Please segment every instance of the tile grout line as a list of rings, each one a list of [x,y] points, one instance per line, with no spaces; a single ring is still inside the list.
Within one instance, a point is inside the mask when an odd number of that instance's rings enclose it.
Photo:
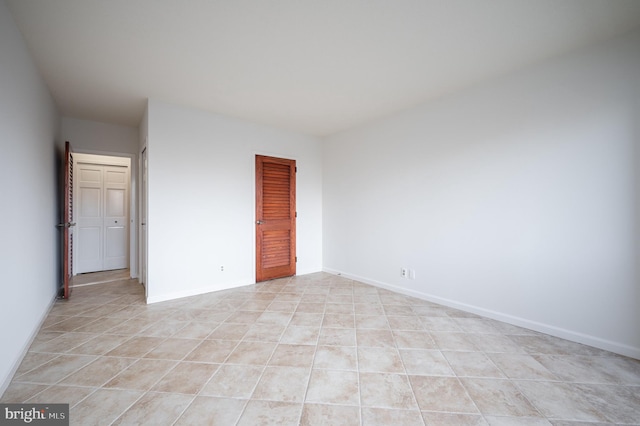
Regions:
[[[561,377],[546,364],[542,364],[541,357],[547,357],[552,362],[557,359],[565,359],[569,362],[575,359],[586,364],[577,364],[584,369],[588,367],[587,361],[593,360],[598,367],[607,365],[603,360],[612,359],[609,365],[616,369],[618,365],[626,368],[623,362],[614,362],[610,354],[591,351],[587,348],[573,347],[571,342],[557,341],[544,335],[515,334],[516,339],[507,331],[501,328],[487,334],[486,328],[481,327],[482,323],[473,321],[471,317],[461,316],[442,311],[444,315],[428,316],[430,305],[416,305],[417,306],[425,306],[424,314],[413,313],[423,326],[419,331],[423,332],[433,340],[434,350],[443,355],[445,361],[453,373],[457,380],[480,413],[479,418],[485,419],[493,417],[502,417],[507,420],[517,418],[509,415],[486,415],[479,410],[476,400],[470,397],[469,391],[462,380],[488,380],[492,382],[502,382],[511,384],[523,398],[541,417],[535,417],[540,419],[573,420],[585,417],[581,410],[587,409],[576,405],[575,411],[564,414],[560,412],[553,412],[553,416],[547,417],[539,407],[540,401],[545,402],[544,396],[539,397],[533,393],[534,399],[532,399],[523,392],[523,386],[529,389],[528,383],[537,383],[566,388],[568,397],[572,398],[579,387],[583,386],[596,392],[599,386],[607,386],[602,389],[612,393],[617,390],[635,389],[639,386],[630,380],[615,379],[613,375],[610,379],[604,375],[594,376],[581,376]],[[77,344],[63,353],[55,352],[43,352],[27,351],[35,354],[43,354],[43,359],[50,355],[52,358],[43,363],[39,361],[30,369],[22,372],[21,376],[30,373],[63,356],[92,357],[93,359],[61,378],[55,384],[47,383],[42,384],[27,382],[19,382],[18,377],[13,378],[15,382],[36,386],[43,386],[43,389],[32,394],[27,394],[27,399],[37,399],[37,396],[58,386],[67,386],[60,383],[68,377],[89,366],[103,358],[116,358],[133,359],[132,363],[102,384],[100,388],[81,386],[71,386],[71,387],[91,389],[91,392],[75,402],[74,408],[101,389],[110,390],[119,390],[103,387],[110,381],[124,373],[124,371],[137,365],[143,360],[156,360],[157,358],[144,358],[164,343],[178,335],[182,329],[190,324],[200,323],[215,326],[204,338],[193,338],[189,340],[199,340],[198,345],[188,351],[178,360],[170,360],[177,363],[155,381],[148,390],[142,390],[142,395],[121,413],[114,421],[116,421],[143,397],[150,394],[150,390],[181,362],[187,362],[186,358],[214,333],[233,313],[244,310],[240,301],[243,294],[260,294],[268,287],[264,285],[259,287],[253,287],[259,291],[251,292],[229,293],[211,300],[212,304],[225,304],[229,312],[225,319],[214,319],[215,315],[207,314],[203,312],[205,320],[193,318],[189,320],[179,321],[184,326],[174,330],[174,326],[165,324],[165,331],[161,330],[161,325],[166,321],[162,321],[162,312],[171,312],[171,317],[181,310],[185,310],[186,303],[170,305],[174,308],[152,310],[139,307],[137,302],[125,304],[120,309],[109,310],[97,317],[91,315],[91,309],[97,307],[102,294],[84,297],[79,302],[92,304],[89,308],[81,308],[77,305],[66,305],[64,312],[56,312],[54,313],[72,313],[72,315],[54,315],[66,318],[62,321],[58,321],[48,326],[55,328],[55,324],[72,318],[89,317],[95,320],[71,330],[58,332],[50,329],[40,329],[41,332],[60,333],[56,337],[41,342],[43,348],[47,348],[46,343],[58,339],[60,344],[64,343],[62,336],[68,336],[71,342],[75,339],[72,335],[85,333],[94,335],[86,341]],[[468,337],[469,343],[476,347],[473,351],[469,348],[453,344],[455,340],[449,343],[445,340],[446,346],[451,348],[444,352],[458,353],[482,354],[496,370],[505,377],[491,377],[462,375],[453,368],[452,361],[444,354],[441,343],[437,343],[424,319],[429,318],[438,318],[442,316],[448,318],[465,328],[457,331]],[[318,334],[315,339],[315,350],[312,358],[304,396],[301,406],[301,415],[304,414],[304,407],[311,383],[311,377],[317,357],[321,334],[325,320],[330,312],[339,315],[346,314],[340,306],[332,306],[341,300],[330,297],[332,285],[330,280],[302,280],[298,283],[306,289],[298,298],[296,302],[296,309],[303,300],[304,295],[311,296],[321,294],[325,296]],[[510,358],[508,355],[521,356],[523,360],[532,359],[542,366],[554,379],[544,376],[536,377],[533,370],[522,378],[510,377],[504,373]],[[158,344],[142,355],[132,356],[123,356],[105,355],[137,337],[145,337],[158,339]],[[81,329],[91,324],[95,324],[106,318],[122,318],[122,322],[133,325],[136,320],[149,322],[146,325],[132,333],[133,327],[125,335],[119,334],[113,334],[112,330],[117,330],[119,326],[114,326],[96,333]],[[356,356],[355,363],[358,381],[360,424],[364,424],[360,377],[361,369],[358,353],[359,346],[358,327],[355,321],[357,317],[355,292],[356,288],[350,281],[350,293],[353,298],[350,305],[352,309]],[[74,352],[77,348],[105,337],[106,336],[122,336],[125,340],[101,354],[90,353],[84,354]],[[192,398],[183,411],[179,413],[176,422],[180,419],[193,403],[198,396],[202,396],[203,388],[212,381],[220,369],[226,362],[232,352],[243,342],[247,342],[246,338],[251,326],[258,324],[254,320],[248,327],[222,363],[202,362],[206,364],[216,364],[217,368]],[[257,386],[262,379],[269,364],[275,355],[278,345],[282,343],[287,327],[291,326],[296,311],[290,312],[289,318],[266,362],[262,367],[261,373],[242,409],[239,414],[238,421],[245,412],[248,404]],[[391,293],[384,292],[384,304],[380,298],[380,294],[376,291],[379,305],[395,305],[414,306],[413,299],[406,297],[402,299]],[[410,380],[405,361],[401,354],[397,336],[395,332],[399,328],[389,328],[393,341],[393,348],[398,355],[415,401],[417,402],[416,393]],[[597,412],[597,417],[603,420],[617,418],[603,412],[601,407],[595,406],[592,397],[585,403]],[[271,303],[277,302],[277,296],[285,293],[284,287],[296,281],[289,279],[286,284],[278,288],[276,295],[271,299]],[[512,352],[509,347],[504,346],[508,341],[497,337],[503,336],[524,350]],[[406,316],[400,307],[394,307],[390,313],[396,316]],[[127,311],[132,313],[134,317],[122,317],[114,314],[120,311]],[[136,296],[123,294],[118,296],[116,300],[124,302],[126,297]],[[495,356],[503,356],[504,361],[501,361],[501,366],[494,360]],[[204,308],[207,299],[193,299],[197,300],[203,300],[196,309]],[[402,350],[409,351],[422,349],[409,347]],[[260,306],[264,315],[268,306],[263,308],[259,303],[255,306]],[[441,331],[443,338],[452,332]],[[637,364],[629,364],[631,373]],[[336,317],[337,325],[342,325],[341,319]],[[313,297],[309,297],[309,303],[316,303]],[[400,332],[408,325],[400,325]],[[484,321],[489,326],[494,326],[492,322]],[[491,345],[495,345],[495,351],[490,351]],[[388,322],[387,312],[383,310],[384,315]],[[339,289],[344,286],[338,284],[335,288]],[[559,360],[555,365],[564,365]],[[322,405],[335,405],[331,403],[322,403]],[[256,341],[261,342],[262,338],[258,337]],[[485,336],[492,337],[485,341]],[[55,341],[50,347],[55,348]],[[113,306],[120,306],[119,302]],[[418,404],[418,411],[422,413]],[[260,297],[255,300],[264,300]],[[423,416],[421,421],[426,422]],[[616,372],[616,377],[621,373]],[[344,290],[338,290],[337,294]],[[409,334],[404,338],[410,338]],[[445,412],[451,414],[456,414],[452,412]],[[327,291],[321,290],[326,287]],[[362,296],[364,301],[366,296]],[[35,359],[39,359],[36,355]]]
[[[423,425],[426,426],[426,422],[422,414],[422,410],[418,401],[413,385],[406,367],[406,364],[403,358],[397,343],[396,337],[389,321],[386,309],[384,315],[389,325],[392,337],[393,337],[394,347],[398,355],[404,371],[407,382],[411,391],[412,397],[415,404],[420,417],[420,419]]]
[[[262,367],[262,371],[251,391],[241,411],[240,412],[235,424],[238,425],[240,421],[245,413],[250,401],[252,400],[253,395],[264,375],[266,371],[269,362],[272,358],[277,348],[280,343],[288,325],[290,324],[294,314],[292,314],[283,331],[278,340],[268,359]],[[225,359],[224,364],[226,361],[233,351],[232,350]],[[246,335],[246,332],[240,342],[239,340],[238,347]],[[281,290],[275,294],[279,294],[282,290]]]

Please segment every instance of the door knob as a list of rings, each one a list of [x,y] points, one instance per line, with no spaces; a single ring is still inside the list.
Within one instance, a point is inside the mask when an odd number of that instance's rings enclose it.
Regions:
[[[255,222],[257,223],[255,224],[261,225],[262,223],[263,222],[259,220]]]
[[[76,223],[72,222],[74,223],[68,222],[70,223],[63,223],[56,225],[56,227],[61,228],[68,228],[72,227],[76,225]]]

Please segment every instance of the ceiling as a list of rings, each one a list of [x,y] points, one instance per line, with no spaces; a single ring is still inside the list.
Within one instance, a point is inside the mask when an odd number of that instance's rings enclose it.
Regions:
[[[130,126],[138,126],[148,98],[166,101],[312,135],[329,135],[568,52],[640,27],[640,0],[66,0],[6,0],[9,7],[35,61],[63,115]]]

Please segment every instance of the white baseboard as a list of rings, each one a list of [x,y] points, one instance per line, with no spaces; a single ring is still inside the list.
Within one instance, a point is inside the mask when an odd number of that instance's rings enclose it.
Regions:
[[[525,328],[608,351],[640,360],[640,348],[634,347],[624,344],[543,323],[487,309],[477,306],[471,305],[408,289],[386,283],[324,267],[323,271],[329,273],[382,288],[399,293],[464,311]]]

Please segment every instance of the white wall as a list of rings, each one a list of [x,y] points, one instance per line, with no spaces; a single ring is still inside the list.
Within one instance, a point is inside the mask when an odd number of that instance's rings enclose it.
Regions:
[[[63,117],[61,127],[62,137],[70,142],[75,151],[94,154],[112,155],[115,154],[127,154],[138,155],[138,142],[139,132],[137,128],[93,121],[79,119],[67,117]]]
[[[2,338],[0,354],[0,394],[3,393],[29,344],[54,299],[62,275],[59,266],[59,239],[56,227],[59,217],[58,205],[59,161],[62,146],[56,143],[60,120],[54,103],[28,52],[25,44],[4,2],[0,1],[0,131],[1,157],[0,178],[3,207],[0,211],[0,222],[3,226],[0,248],[0,266],[3,274],[2,279],[3,296],[0,300],[0,327]]]
[[[640,166],[640,33],[600,45],[405,112],[399,115],[327,139],[324,149],[323,202],[324,267],[329,272],[340,272],[364,281],[617,352],[640,358],[639,202]],[[401,266],[415,269],[415,280],[399,278]]]
[[[255,283],[255,203],[254,180],[255,154],[261,154],[296,159],[298,168],[297,181],[297,274],[321,271],[322,267],[322,192],[321,147],[318,139],[277,130],[210,113],[151,100],[148,107],[148,266],[148,301],[152,302]]]
[[[69,141],[74,152],[95,155],[129,157],[131,170],[130,177],[130,234],[129,238],[130,244],[130,258],[129,262],[130,274],[134,278],[138,276],[138,222],[137,218],[138,204],[137,196],[138,192],[138,149],[139,129],[137,128],[68,117],[63,117],[61,121],[61,132],[63,141]]]

